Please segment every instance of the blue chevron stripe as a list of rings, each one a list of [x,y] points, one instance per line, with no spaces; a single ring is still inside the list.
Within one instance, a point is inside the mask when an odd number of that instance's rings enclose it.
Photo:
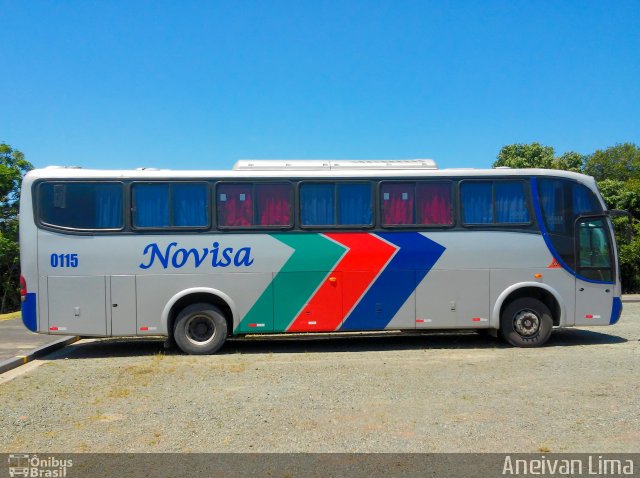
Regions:
[[[345,320],[339,330],[374,330],[383,329],[388,325],[411,294],[445,251],[445,247],[416,232],[407,233],[389,232],[376,235],[400,248],[384,270]]]

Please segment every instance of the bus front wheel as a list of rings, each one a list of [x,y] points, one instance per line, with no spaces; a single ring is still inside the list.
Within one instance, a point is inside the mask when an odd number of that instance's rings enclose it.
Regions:
[[[551,313],[549,309],[544,303],[537,299],[531,298],[520,298],[514,300],[505,307],[502,313],[500,321],[500,331],[502,336],[509,344],[519,347],[535,347],[543,345],[550,337],[553,327],[553,321]]]
[[[213,305],[206,303],[196,303],[188,306],[181,310],[177,317],[174,327],[174,337],[175,341],[182,351],[188,354],[197,355],[213,354],[221,348],[227,336],[227,323],[223,314],[218,308]]]

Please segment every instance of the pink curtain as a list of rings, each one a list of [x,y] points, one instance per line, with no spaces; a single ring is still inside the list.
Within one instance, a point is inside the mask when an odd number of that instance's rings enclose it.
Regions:
[[[253,225],[252,184],[246,184],[234,185],[224,184],[217,187],[218,224],[222,226],[244,227]]]
[[[449,183],[418,183],[416,189],[417,220],[419,224],[434,225],[447,225],[452,224],[451,197],[451,187]]]
[[[401,225],[414,223],[413,215],[414,199],[414,183],[384,183],[381,190],[382,196],[382,207],[383,223],[389,225]]]
[[[256,200],[258,211],[258,217],[259,225],[267,226],[280,225],[286,226],[291,224],[291,185],[286,184],[274,185],[256,185]]]

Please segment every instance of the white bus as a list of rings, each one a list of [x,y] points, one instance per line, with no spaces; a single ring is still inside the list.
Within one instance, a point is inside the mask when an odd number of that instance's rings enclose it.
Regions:
[[[41,333],[102,337],[119,336],[168,336],[187,354],[204,354],[216,352],[228,337],[247,334],[398,330],[484,329],[516,346],[529,347],[545,344],[554,327],[616,324],[622,309],[617,253],[609,214],[592,177],[570,172],[532,169],[438,170],[432,160],[388,161],[299,161],[239,161],[231,171],[179,171],[146,169],[121,171],[52,167],[30,171],[23,180],[20,215],[23,321],[28,329]]]

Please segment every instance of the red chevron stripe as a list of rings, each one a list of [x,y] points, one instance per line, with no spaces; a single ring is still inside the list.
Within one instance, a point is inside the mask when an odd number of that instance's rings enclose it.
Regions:
[[[341,259],[287,330],[291,332],[332,331],[337,329],[347,313],[351,310],[370,285],[397,250],[394,246],[371,234],[365,233],[332,233],[323,235],[348,248],[348,252]]]

